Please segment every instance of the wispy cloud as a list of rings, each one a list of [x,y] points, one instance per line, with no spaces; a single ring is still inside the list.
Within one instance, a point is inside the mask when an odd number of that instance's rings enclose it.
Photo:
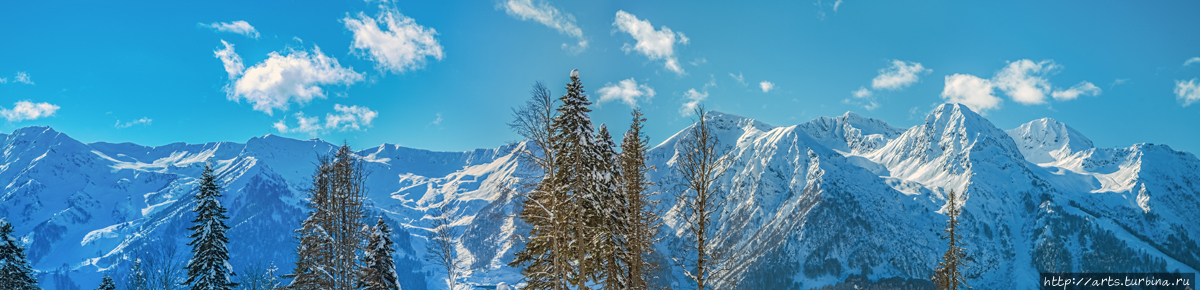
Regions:
[[[879,74],[872,81],[872,88],[878,90],[882,89],[891,90],[898,90],[911,85],[919,81],[919,76],[933,71],[924,67],[921,63],[898,60],[892,60],[890,67],[879,69]]]
[[[432,125],[439,126],[443,120],[442,114],[439,112],[435,114],[435,119],[431,122],[429,123]]]
[[[44,102],[40,103],[34,103],[27,100],[15,102],[12,109],[9,109],[0,107],[0,116],[10,122],[16,122],[28,120],[33,120],[48,117],[54,115],[56,111],[60,108],[59,106]]]
[[[600,95],[599,103],[602,103],[615,100],[618,100],[632,107],[636,107],[639,101],[647,101],[654,97],[656,93],[651,87],[645,84],[638,84],[634,78],[619,81],[617,84],[608,83],[597,91]]]
[[[1062,101],[1074,99],[1081,95],[1085,95],[1096,96],[1100,94],[1102,90],[1090,82],[1083,81],[1065,90],[1056,90],[1051,94],[1054,99]]]
[[[437,32],[432,28],[427,28],[418,24],[411,18],[407,17],[392,9],[386,9],[373,18],[361,12],[354,16],[347,15],[342,21],[347,29],[351,31],[354,39],[351,46],[358,56],[374,61],[378,70],[396,73],[422,68],[429,57],[439,60],[443,59],[444,55],[443,49],[436,38]]]
[[[1012,98],[1016,102],[1024,104],[1045,104],[1045,95],[1050,92],[1052,87],[1046,76],[1057,72],[1060,67],[1051,60],[1044,60],[1040,62],[1036,62],[1026,59],[1011,62],[997,73],[993,80],[996,87]]]
[[[873,95],[872,91],[868,90],[867,88],[859,86],[861,87],[857,90],[853,91],[852,94],[855,98],[865,98],[870,97]]]
[[[1177,95],[1177,100],[1182,103],[1182,106],[1186,107],[1200,100],[1200,80],[1194,78],[1185,82],[1181,80],[1175,80],[1176,86],[1173,92]]]
[[[17,72],[14,78],[13,79],[14,82],[27,84],[32,85],[34,85],[34,82],[32,82],[29,75],[25,72]],[[8,81],[7,79],[1,78],[0,79],[0,83],[7,83]]]
[[[689,40],[683,33],[677,33],[665,26],[656,31],[650,21],[639,19],[634,15],[622,10],[617,12],[613,25],[620,31],[630,34],[637,42],[632,45],[626,42],[621,49],[626,52],[637,51],[652,60],[663,60],[665,68],[679,75],[686,74],[675,55],[674,47],[676,43],[684,45],[688,44]]]
[[[940,97],[949,103],[961,103],[982,114],[986,114],[987,111],[999,108],[1002,100],[992,94],[994,86],[990,80],[977,77],[973,75],[965,74],[953,74],[945,77],[945,87]]]
[[[325,93],[321,86],[332,85],[349,85],[363,80],[365,76],[348,68],[344,68],[334,59],[323,54],[318,47],[314,47],[312,52],[290,49],[283,54],[276,52],[269,53],[267,59],[239,72],[241,66],[241,59],[233,50],[233,46],[223,41],[225,48],[213,52],[220,59],[231,78],[226,88],[228,99],[235,101],[245,100],[252,105],[254,109],[272,115],[275,110],[286,110],[291,102],[302,106],[315,98],[325,98]]]
[[[1110,85],[1110,90],[1116,86],[1117,85],[1122,85],[1127,83],[1131,80],[1129,79],[1123,79],[1117,78],[1119,79],[1115,79]]]
[[[293,115],[297,118],[296,125],[292,126],[287,125],[286,118],[279,121],[273,124],[273,128],[282,133],[305,133],[316,136],[334,130],[342,131],[353,130],[360,130],[364,127],[370,127],[373,120],[379,113],[364,106],[346,106],[339,104],[335,104],[334,109],[336,113],[330,113],[326,114],[324,123],[319,116],[308,117],[302,112],[298,112]]]
[[[709,94],[706,90],[702,92],[698,91],[693,88],[684,93],[684,98],[688,100],[680,107],[679,111],[681,115],[685,117],[693,114],[695,109],[698,105],[701,102],[707,98]]]
[[[137,120],[122,123],[119,119],[114,126],[114,127],[119,129],[126,128],[136,125],[140,125],[147,126],[151,125],[152,119],[144,117]]]
[[[732,74],[734,73],[729,73],[729,76],[737,82],[743,86],[748,86],[748,84],[745,80],[744,77],[740,71],[737,75]]]
[[[771,82],[767,81],[763,81],[759,83],[759,85],[763,93],[767,93],[774,89],[775,88],[775,84]]]
[[[1199,63],[1200,63],[1200,57],[1192,57],[1184,62],[1183,66],[1188,66],[1192,64]]]
[[[576,39],[577,43],[573,46],[563,42],[562,48],[575,53],[579,53],[585,50],[588,46],[588,42],[585,38],[582,31],[577,25],[574,16],[568,13],[564,13],[549,4],[548,1],[540,0],[536,1],[532,0],[508,0],[502,4],[507,14],[522,20],[527,21],[532,20],[554,29],[560,33]]]
[[[198,23],[199,26],[206,27],[218,32],[226,32],[239,34],[256,39],[260,37],[260,35],[258,31],[246,21],[238,20],[239,21],[227,22],[216,22],[208,24]]]

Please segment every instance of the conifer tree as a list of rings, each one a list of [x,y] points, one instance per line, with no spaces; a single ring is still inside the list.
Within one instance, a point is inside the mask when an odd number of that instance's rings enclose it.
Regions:
[[[538,289],[563,290],[568,289],[569,279],[573,272],[569,264],[567,220],[568,201],[564,193],[556,183],[555,168],[557,161],[556,133],[557,129],[554,125],[560,113],[556,110],[556,101],[544,84],[537,82],[533,87],[530,100],[523,106],[513,110],[514,120],[509,124],[512,129],[528,140],[521,153],[522,160],[532,162],[542,170],[540,178],[529,179],[535,181],[520,184],[529,191],[519,196],[522,206],[518,216],[531,226],[524,238],[526,243],[525,248],[514,254],[515,258],[509,265],[513,267],[521,267],[527,283],[526,289]]]
[[[652,195],[646,192],[651,184],[646,178],[646,174],[649,169],[645,164],[646,152],[649,147],[649,140],[642,132],[644,118],[640,109],[636,109],[632,112],[633,120],[629,129],[624,136],[621,146],[622,150],[620,157],[620,186],[627,200],[625,204],[629,222],[626,229],[628,261],[628,289],[637,290],[646,290],[658,266],[650,261],[649,257],[654,251],[654,243],[658,241],[658,234],[661,223],[658,212],[654,208],[655,202],[650,199]]]
[[[5,218],[0,218],[0,289],[25,290],[40,289],[37,280],[34,276],[34,272],[25,254],[25,249],[12,235],[14,231],[13,225]]]
[[[628,289],[628,271],[630,254],[627,249],[629,217],[626,194],[620,187],[621,175],[618,156],[611,136],[606,126],[601,124],[593,146],[595,161],[591,162],[595,168],[592,170],[595,201],[591,201],[597,206],[599,215],[592,218],[597,220],[591,222],[597,225],[592,248],[599,268],[598,278],[604,289],[609,290]]]
[[[114,281],[110,276],[106,275],[104,275],[101,283],[96,290],[116,290],[116,286]]]
[[[347,290],[356,288],[360,266],[357,257],[363,249],[362,241],[365,236],[365,226],[362,222],[363,216],[363,201],[366,189],[364,185],[366,175],[361,162],[352,152],[348,145],[341,145],[332,158],[324,157],[319,158],[316,172],[313,177],[313,186],[310,190],[310,199],[309,206],[313,209],[297,231],[298,246],[296,267],[290,277],[294,278],[288,288],[295,289],[318,289]]]
[[[949,194],[946,206],[946,210],[948,218],[947,225],[942,238],[948,240],[949,246],[938,266],[934,271],[934,275],[931,279],[937,289],[946,290],[957,290],[959,285],[969,288],[965,283],[965,279],[962,275],[961,270],[965,256],[965,252],[961,249],[962,244],[960,235],[957,233],[958,225],[958,217],[961,213],[961,208],[957,199],[957,195],[952,189]]]
[[[717,256],[714,247],[710,244],[715,226],[712,220],[714,215],[723,202],[719,180],[729,166],[730,160],[726,157],[722,148],[718,147],[719,141],[708,122],[708,116],[701,105],[694,110],[699,120],[690,130],[690,134],[680,141],[682,146],[675,166],[683,177],[687,189],[677,197],[681,206],[680,215],[684,222],[685,233],[692,239],[687,250],[695,255],[694,257],[672,258],[684,269],[684,274],[696,284],[698,290],[706,289],[715,282],[714,277],[727,270],[721,263],[723,259]]]
[[[597,262],[591,246],[603,215],[600,211],[599,196],[596,191],[594,172],[597,158],[593,145],[595,140],[588,107],[591,103],[586,96],[577,70],[573,70],[570,75],[571,81],[566,87],[567,93],[560,97],[561,104],[558,109],[559,115],[554,121],[555,135],[553,144],[556,155],[554,183],[562,199],[563,217],[567,228],[568,250],[575,272],[570,278],[576,289],[588,289],[586,285],[596,274]]]
[[[390,229],[381,216],[378,220],[375,226],[371,228],[368,239],[368,243],[364,250],[362,261],[362,267],[359,273],[358,288],[365,290],[399,290],[400,288],[393,258],[394,249],[393,249]]]
[[[185,283],[195,290],[219,290],[230,289],[238,284],[231,282],[232,266],[228,263],[229,257],[227,246],[228,241],[225,234],[229,227],[225,224],[226,216],[226,210],[217,199],[221,196],[221,189],[218,185],[211,162],[206,162],[200,181],[198,192],[195,196],[197,203],[193,211],[197,214],[192,226],[187,229],[193,232],[189,237],[193,240],[187,244],[192,247],[192,257],[187,266],[188,277]]]

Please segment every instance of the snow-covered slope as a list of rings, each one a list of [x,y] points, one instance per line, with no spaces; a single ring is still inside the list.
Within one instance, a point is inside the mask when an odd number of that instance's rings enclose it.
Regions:
[[[777,289],[822,287],[849,280],[888,287],[924,287],[946,244],[936,234],[944,225],[945,196],[949,191],[962,192],[970,284],[987,288],[1032,288],[1040,271],[1193,272],[1200,267],[1200,214],[1200,161],[1192,154],[1149,143],[1123,148],[1095,148],[1081,133],[1050,119],[1037,120],[1005,132],[964,106],[948,104],[938,107],[918,126],[902,129],[851,113],[781,128],[732,114],[710,112],[710,120],[733,163],[720,182],[728,200],[720,210],[715,245],[729,262],[720,288]],[[82,143],[47,127],[28,127],[0,136],[0,183],[0,215],[12,221],[47,289],[91,289],[104,270],[121,277],[132,257],[173,243],[183,252],[194,187],[204,160],[215,159],[230,215],[230,246],[235,269],[273,263],[287,273],[294,258],[292,232],[304,214],[305,193],[316,156],[333,152],[337,145],[319,140],[298,140],[269,135],[239,143],[173,144],[151,147],[132,144]],[[510,189],[536,171],[518,157],[523,143],[464,152],[436,152],[384,144],[355,152],[366,161],[369,215],[383,215],[396,229],[398,267],[404,289],[444,289],[444,273],[423,261],[433,207],[446,203],[461,237],[457,252],[467,260],[467,285],[520,284],[519,271],[507,266],[528,227],[518,218],[519,195]],[[648,151],[648,163],[658,169],[649,173],[664,210],[673,208],[683,180],[674,167],[682,139],[690,137],[686,128]],[[668,255],[683,255],[682,224],[674,212],[667,211],[658,262],[669,266]],[[676,266],[662,271],[659,283],[685,289],[689,284]]]

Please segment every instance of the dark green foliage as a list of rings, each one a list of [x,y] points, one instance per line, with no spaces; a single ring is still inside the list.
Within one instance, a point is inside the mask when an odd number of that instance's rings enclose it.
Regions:
[[[34,272],[26,256],[24,247],[12,236],[14,228],[10,222],[5,218],[0,218],[0,289],[13,290],[21,290],[40,289],[37,284],[38,282],[34,276]]]
[[[958,231],[959,217],[961,213],[961,206],[958,201],[957,195],[952,189],[949,193],[946,206],[948,219],[943,238],[948,241],[948,248],[938,266],[934,271],[934,275],[931,279],[936,288],[946,290],[954,289],[955,290],[959,289],[959,285],[969,288],[965,283],[965,278],[962,272],[966,256],[962,248],[962,239]]]
[[[188,277],[184,284],[190,285],[191,289],[229,289],[238,285],[230,280],[233,270],[229,262],[229,255],[226,245],[228,241],[226,237],[226,231],[230,228],[224,223],[227,219],[226,210],[217,199],[221,194],[211,162],[205,164],[200,181],[199,190],[195,196],[197,203],[194,211],[196,215],[193,226],[188,228],[193,233],[188,237],[192,239],[187,245],[192,246],[192,257],[187,266]]]
[[[371,228],[368,239],[368,243],[364,251],[362,261],[362,267],[359,272],[358,287],[363,290],[399,290],[398,279],[395,267],[395,263],[392,256],[394,252],[391,237],[391,231],[381,216],[375,226]]]
[[[102,280],[101,284],[99,286],[96,290],[116,290],[116,286],[114,281],[113,280],[110,276],[105,275]]]

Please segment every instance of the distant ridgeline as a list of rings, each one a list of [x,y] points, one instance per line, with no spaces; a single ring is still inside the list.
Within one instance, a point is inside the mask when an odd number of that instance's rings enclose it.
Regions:
[[[714,110],[706,114],[721,147],[727,148],[729,167],[717,182],[727,201],[714,211],[712,247],[720,252],[728,269],[713,289],[808,289],[843,284],[925,288],[947,245],[938,235],[946,225],[945,206],[949,191],[961,193],[960,233],[965,253],[967,284],[989,288],[1036,288],[1039,272],[1196,272],[1200,265],[1200,161],[1191,153],[1176,151],[1164,145],[1138,144],[1123,148],[1097,148],[1078,131],[1051,119],[1039,119],[1005,132],[963,105],[945,104],[932,111],[922,124],[905,129],[851,113],[783,128]],[[317,158],[334,153],[339,146],[320,140],[304,141],[269,135],[239,143],[173,144],[151,147],[127,143],[82,143],[48,127],[28,127],[0,136],[0,185],[0,216],[10,221],[44,289],[94,289],[105,273],[122,282],[135,258],[161,256],[172,249],[186,260],[197,183],[205,160],[212,159],[228,213],[228,248],[235,273],[276,266],[283,275],[291,270],[296,260],[296,230],[308,213],[307,200]],[[464,152],[435,152],[386,144],[354,152],[366,169],[365,223],[372,226],[380,215],[392,229],[396,267],[402,290],[446,289],[446,272],[427,259],[437,218],[445,215],[456,237],[455,254],[464,260],[460,285],[525,284],[521,271],[508,265],[524,247],[530,225],[518,217],[527,182],[542,174],[537,166],[520,157],[528,142]],[[670,257],[684,255],[689,240],[684,238],[676,198],[685,179],[676,168],[689,127],[646,151],[650,192],[656,192],[664,223],[655,258],[663,266],[654,283],[675,288],[692,288],[682,269],[672,265]]]

